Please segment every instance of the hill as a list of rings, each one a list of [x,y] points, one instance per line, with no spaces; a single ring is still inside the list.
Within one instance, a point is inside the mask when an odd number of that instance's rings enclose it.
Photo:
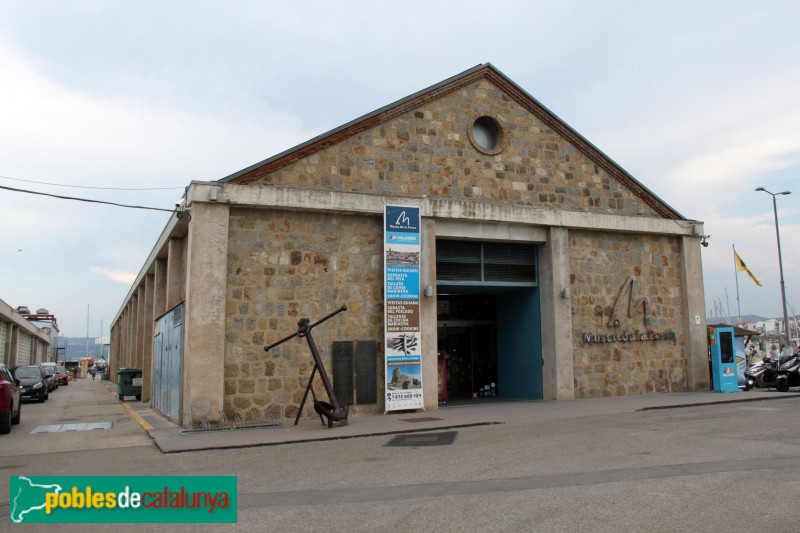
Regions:
[[[97,343],[97,338],[92,337],[88,338],[82,337],[58,337],[59,360],[70,361],[76,361],[87,356],[97,359],[108,359],[108,345],[105,345]]]

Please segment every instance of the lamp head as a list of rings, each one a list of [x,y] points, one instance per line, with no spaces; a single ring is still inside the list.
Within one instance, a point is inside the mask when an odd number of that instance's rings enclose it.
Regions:
[[[766,190],[762,187],[759,187],[754,190],[756,191],[764,191]]]
[[[788,195],[792,193],[789,191],[784,191],[780,193],[777,193],[783,195]]]

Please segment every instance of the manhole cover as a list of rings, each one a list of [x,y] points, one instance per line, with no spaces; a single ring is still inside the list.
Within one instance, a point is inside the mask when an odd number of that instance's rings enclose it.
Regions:
[[[413,434],[399,435],[395,437],[386,444],[386,446],[430,446],[449,445],[453,443],[458,432],[452,431],[449,432]]]
[[[424,422],[440,421],[444,419],[432,417],[417,417],[419,418],[414,418],[400,419],[401,421],[413,423]]]
[[[55,433],[59,432],[82,431],[101,429],[112,429],[112,422],[99,422],[97,423],[60,424],[50,425],[44,425],[38,426],[30,433]]]

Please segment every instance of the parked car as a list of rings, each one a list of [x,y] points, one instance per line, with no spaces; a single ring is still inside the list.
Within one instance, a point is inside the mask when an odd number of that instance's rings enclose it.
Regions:
[[[56,366],[52,365],[41,364],[40,366],[48,377],[48,391],[51,392],[59,387],[58,378],[56,372]]]
[[[38,399],[39,402],[43,402],[48,399],[50,390],[48,384],[49,378],[44,368],[38,365],[25,366],[14,368],[14,377],[20,382],[20,391],[22,399]]]
[[[65,386],[69,384],[69,376],[64,366],[57,366],[57,374],[59,382],[59,385],[65,385]]]
[[[21,396],[19,383],[5,365],[0,364],[0,434],[8,434],[11,430],[11,426],[15,424],[19,424],[21,417]]]

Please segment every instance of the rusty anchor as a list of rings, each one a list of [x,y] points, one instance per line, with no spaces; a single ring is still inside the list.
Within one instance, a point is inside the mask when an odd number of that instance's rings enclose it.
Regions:
[[[313,328],[331,318],[339,313],[347,310],[347,306],[342,304],[342,307],[313,323],[307,318],[301,318],[298,322],[298,328],[296,332],[276,342],[263,347],[267,351],[295,337],[306,338],[308,345],[315,363],[294,423],[297,425],[309,393],[311,392],[315,411],[320,417],[321,423],[325,424],[327,418],[327,427],[332,429],[334,420],[346,425],[350,406],[340,404],[336,397],[332,386],[319,354],[317,347],[311,334]],[[313,387],[313,382],[316,371],[318,372],[328,395],[329,403],[318,399]]]

